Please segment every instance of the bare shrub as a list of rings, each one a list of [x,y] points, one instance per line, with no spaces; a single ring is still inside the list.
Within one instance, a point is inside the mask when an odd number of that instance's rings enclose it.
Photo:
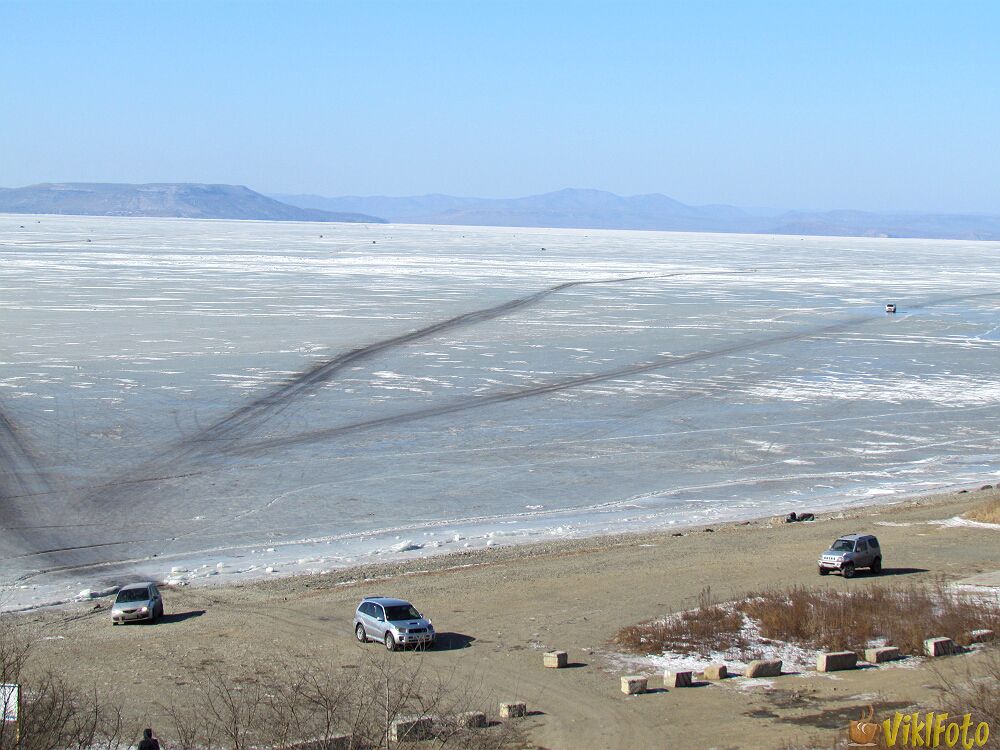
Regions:
[[[135,732],[127,723],[119,706],[96,690],[85,690],[52,673],[33,674],[29,668],[31,645],[30,639],[21,633],[10,618],[0,618],[0,683],[21,685],[20,738],[14,724],[0,723],[0,750],[54,750],[100,748],[111,750],[130,746]]]
[[[500,749],[522,745],[522,738],[513,724],[469,729],[458,718],[465,711],[488,708],[483,690],[467,681],[457,679],[453,672],[425,671],[424,658],[399,659],[387,653],[377,657],[366,657],[356,669],[331,672],[302,661],[277,665],[251,664],[235,675],[216,670],[195,681],[196,703],[192,708],[162,707],[169,720],[162,734],[170,747],[180,750],[242,750],[252,748],[284,748],[307,747],[316,750],[331,746],[335,736],[350,735],[352,749],[383,748],[391,746],[391,726],[396,719],[432,717],[433,731],[425,746],[431,747]]]
[[[968,713],[972,714],[974,724],[985,720],[991,728],[989,739],[984,748],[1000,748],[1000,733],[996,728],[1000,727],[1000,652],[994,649],[985,655],[985,668],[973,670],[971,665],[959,672],[946,674],[941,670],[937,670],[937,685],[943,694],[943,708],[951,717],[960,717]]]
[[[733,650],[749,658],[756,656],[754,644],[747,642],[747,625],[755,626],[762,639],[787,642],[805,648],[860,651],[872,644],[885,642],[908,654],[922,654],[924,639],[936,636],[948,637],[967,645],[971,630],[983,628],[997,630],[1000,626],[1000,602],[949,589],[941,582],[929,588],[913,585],[903,588],[872,586],[844,592],[818,591],[801,587],[751,594],[723,605],[712,601],[706,589],[696,609],[663,619],[622,628],[613,641],[631,652],[651,654],[665,652],[708,654],[712,651]]]

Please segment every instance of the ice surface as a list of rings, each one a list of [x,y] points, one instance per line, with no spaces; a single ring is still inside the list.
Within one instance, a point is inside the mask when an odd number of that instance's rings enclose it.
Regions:
[[[0,215],[0,459],[2,607],[72,599],[77,592],[141,578],[186,581],[318,572],[361,561],[416,558],[456,549],[695,523],[878,501],[1000,476],[1000,271],[998,243],[527,229],[345,225]],[[885,301],[897,302],[899,314],[884,314]]]

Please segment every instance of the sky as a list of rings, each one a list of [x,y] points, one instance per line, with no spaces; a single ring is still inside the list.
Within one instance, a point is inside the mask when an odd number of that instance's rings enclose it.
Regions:
[[[625,195],[658,192],[691,204],[726,203],[748,207],[1000,212],[1000,2],[845,1],[747,2],[487,2],[295,2],[50,2],[46,0],[0,0],[0,187],[45,182],[203,182],[243,184],[262,192],[373,195],[449,194],[488,197],[520,196],[572,187],[603,189]]]

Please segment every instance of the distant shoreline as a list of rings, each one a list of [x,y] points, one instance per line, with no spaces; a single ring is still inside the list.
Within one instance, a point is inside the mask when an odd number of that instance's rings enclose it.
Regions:
[[[353,562],[318,572],[300,571],[269,574],[262,569],[249,573],[231,574],[238,577],[216,576],[198,577],[174,584],[167,578],[157,582],[168,588],[214,589],[219,588],[295,585],[299,582],[319,579],[341,585],[363,580],[439,572],[514,560],[565,554],[580,554],[617,546],[634,546],[698,532],[732,530],[750,526],[759,527],[770,523],[783,524],[785,516],[759,514],[711,523],[684,523],[666,528],[590,534],[560,539],[511,539],[492,546],[480,545],[467,549],[451,549],[433,552],[418,558],[400,556],[375,562]],[[815,508],[804,505],[795,512],[813,512],[816,521],[802,522],[808,524],[836,519],[851,520],[897,508],[932,508],[982,496],[986,498],[1000,494],[1000,488],[984,491],[977,488],[990,482],[985,481],[974,485],[957,485],[920,494],[874,496],[861,505],[839,504]],[[29,613],[78,604],[86,599],[70,598],[61,600],[11,608],[0,606],[0,612]],[[92,600],[96,601],[110,596],[114,588],[94,593]],[[177,559],[194,556],[178,553]]]

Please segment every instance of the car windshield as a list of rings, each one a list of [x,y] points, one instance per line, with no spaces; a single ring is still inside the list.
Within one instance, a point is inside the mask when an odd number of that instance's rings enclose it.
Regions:
[[[854,542],[846,539],[837,539],[830,548],[834,551],[854,551]]]
[[[400,605],[398,606],[389,606],[385,607],[386,615],[388,621],[396,621],[418,619],[422,616],[412,605]]]
[[[149,592],[147,588],[140,588],[136,589],[128,589],[120,591],[116,599],[117,603],[133,602],[148,601],[150,597]]]

